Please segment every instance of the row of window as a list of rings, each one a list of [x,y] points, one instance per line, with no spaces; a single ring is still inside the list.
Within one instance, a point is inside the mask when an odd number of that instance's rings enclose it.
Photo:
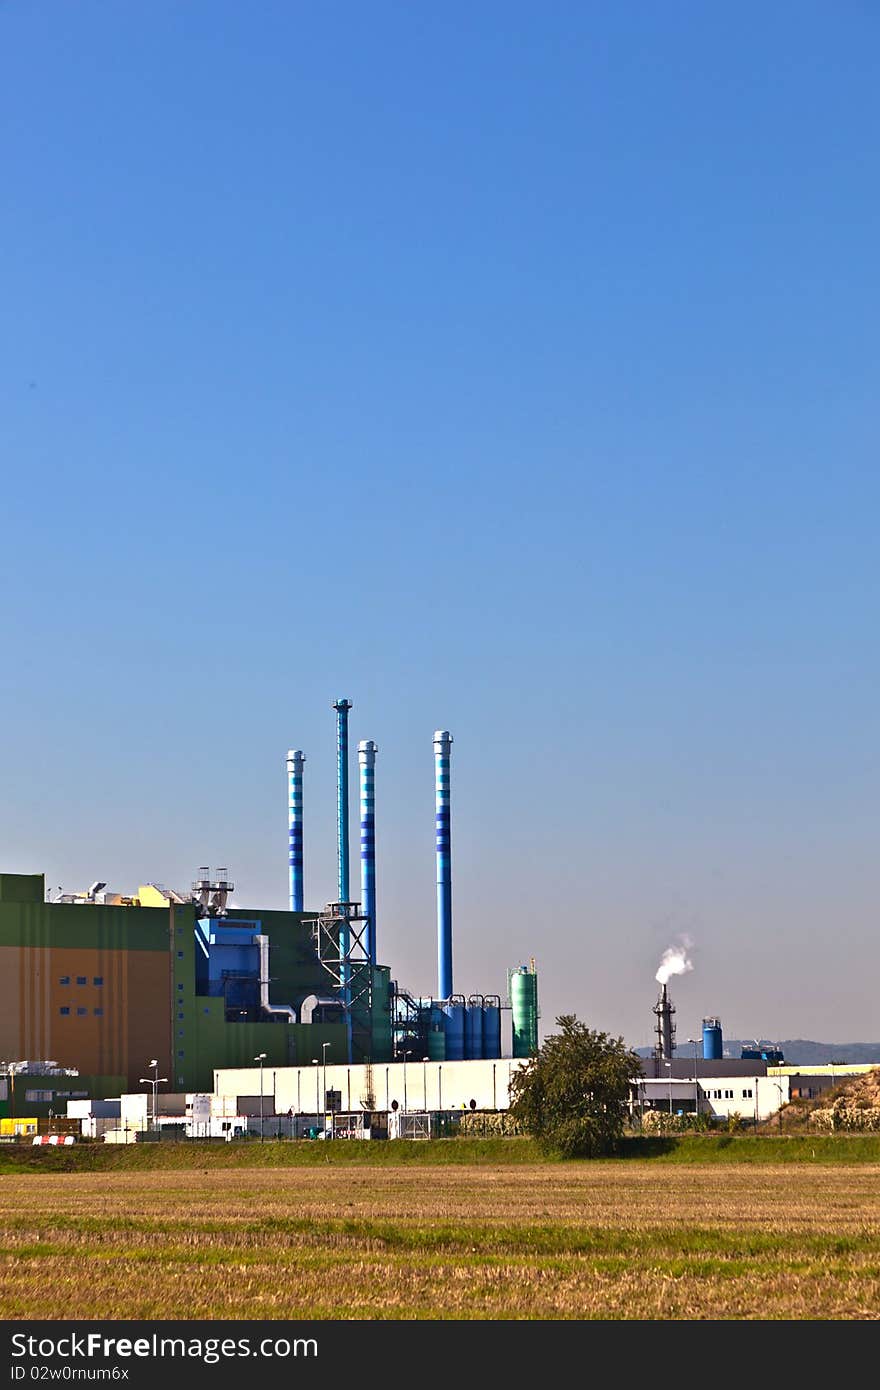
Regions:
[[[71,985],[72,977],[68,976],[59,977],[59,985],[63,986],[67,986]],[[87,985],[88,981],[86,976],[76,976],[75,983],[80,986]],[[100,976],[95,976],[92,980],[93,986],[102,986],[104,982],[104,978]]]
[[[25,1093],[25,1101],[45,1103],[68,1098],[88,1098],[88,1091],[50,1090],[27,1089]]]
[[[80,1017],[88,1015],[89,1010],[85,1007],[79,1007],[75,1009],[76,1016]],[[67,1006],[62,1006],[59,1011],[61,1016],[70,1016],[72,1012],[71,1008]],[[103,1016],[104,1011],[101,1007],[92,1009],[93,1016],[99,1017]]]
[[[730,1089],[723,1090],[717,1089],[712,1092],[713,1099],[734,1099],[734,1091]],[[753,1099],[753,1092],[752,1088],[744,1088],[742,1091],[742,1099]]]

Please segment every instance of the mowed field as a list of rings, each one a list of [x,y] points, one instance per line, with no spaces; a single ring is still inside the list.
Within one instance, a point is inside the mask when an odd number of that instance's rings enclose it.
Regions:
[[[0,1176],[0,1309],[4,1318],[538,1318],[877,1318],[880,1314],[880,1164],[669,1164],[636,1161],[397,1166],[323,1165],[142,1171],[30,1173]]]

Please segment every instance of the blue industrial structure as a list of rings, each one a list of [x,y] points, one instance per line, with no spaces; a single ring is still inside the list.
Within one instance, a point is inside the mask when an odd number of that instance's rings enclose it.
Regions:
[[[438,994],[441,999],[450,999],[453,990],[451,847],[450,778],[450,751],[453,740],[448,731],[436,731],[433,740],[435,763],[435,799],[436,867],[438,951]]]
[[[346,903],[350,902],[349,881],[349,786],[348,763],[348,715],[353,703],[347,699],[338,699],[332,704],[337,714],[337,833],[338,855],[338,902]]]
[[[375,760],[378,747],[373,740],[359,742],[358,749],[360,773],[360,820],[362,911],[367,920],[365,932],[366,954],[374,965],[377,959],[375,880]]]
[[[345,1022],[351,1061],[354,1035],[373,1038],[373,1061],[387,1056],[450,1061],[501,1057],[501,996],[474,994],[468,999],[453,992],[450,764],[452,735],[443,729],[434,733],[438,991],[437,998],[414,997],[392,981],[385,985],[386,973],[377,965],[375,781],[376,742],[365,740],[358,742],[361,881],[361,903],[351,900],[349,845],[349,713],[353,702],[340,698],[331,703],[337,717],[337,805],[338,897],[312,924],[317,957],[326,974],[326,995],[308,1004]],[[208,985],[218,989],[220,978],[231,1010],[256,1011],[255,1016],[286,1013],[287,1006],[268,1003],[268,958],[257,921],[252,924],[250,937],[215,932],[201,967]],[[290,901],[292,910],[301,910],[303,898],[302,812],[302,753],[297,749],[288,753]]]
[[[289,907],[291,911],[302,912],[304,899],[303,886],[303,765],[305,758],[301,750],[289,750],[287,757],[288,791],[289,896]]]

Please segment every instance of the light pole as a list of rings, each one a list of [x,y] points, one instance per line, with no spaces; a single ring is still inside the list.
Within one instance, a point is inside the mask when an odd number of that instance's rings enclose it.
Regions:
[[[407,1103],[406,1061],[409,1049],[403,1049],[403,1108],[405,1114],[408,1108]]]
[[[779,1121],[779,1129],[782,1133],[783,1125],[782,1113],[783,1099],[783,1087],[781,1083],[777,1081],[774,1081],[774,1085],[777,1090],[779,1098],[779,1107],[778,1111]]]
[[[427,1094],[426,1071],[426,1066],[429,1059],[428,1057],[423,1057],[423,1109],[427,1114]]]
[[[152,1058],[148,1064],[153,1070],[153,1077],[140,1078],[140,1084],[149,1084],[152,1088],[153,1101],[152,1112],[152,1128],[157,1128],[157,1090],[159,1082],[167,1084],[167,1078],[162,1078],[158,1077],[158,1061]]]
[[[697,1052],[698,1040],[694,1038],[689,1038],[688,1042],[694,1046],[694,1086],[695,1108],[695,1117],[699,1117],[699,1090],[697,1072]]]
[[[316,1067],[316,1120],[320,1114],[319,1095],[319,1086],[320,1074],[318,1070],[317,1071],[319,1059],[315,1058],[311,1061]]]
[[[669,1115],[672,1116],[673,1112],[672,1080],[672,1062],[667,1060],[664,1064],[669,1070]]]
[[[264,1062],[266,1058],[266,1053],[262,1052],[253,1059],[259,1062],[260,1066],[260,1142],[263,1143],[264,1139],[264,1108],[263,1097],[264,1091],[263,1082]]]
[[[326,1110],[327,1102],[326,1071],[326,1051],[332,1045],[328,1042],[323,1042],[322,1047],[323,1087],[324,1097],[324,1105]]]

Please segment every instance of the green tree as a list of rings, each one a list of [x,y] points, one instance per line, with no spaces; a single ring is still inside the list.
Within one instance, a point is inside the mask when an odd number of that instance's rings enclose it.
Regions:
[[[620,1039],[591,1029],[573,1015],[562,1015],[555,1020],[560,1031],[548,1037],[534,1057],[512,1077],[510,1111],[520,1126],[535,1138],[544,1150],[566,1157],[597,1157],[614,1152],[621,1138],[625,1121],[631,1079],[641,1074],[641,1061]]]

